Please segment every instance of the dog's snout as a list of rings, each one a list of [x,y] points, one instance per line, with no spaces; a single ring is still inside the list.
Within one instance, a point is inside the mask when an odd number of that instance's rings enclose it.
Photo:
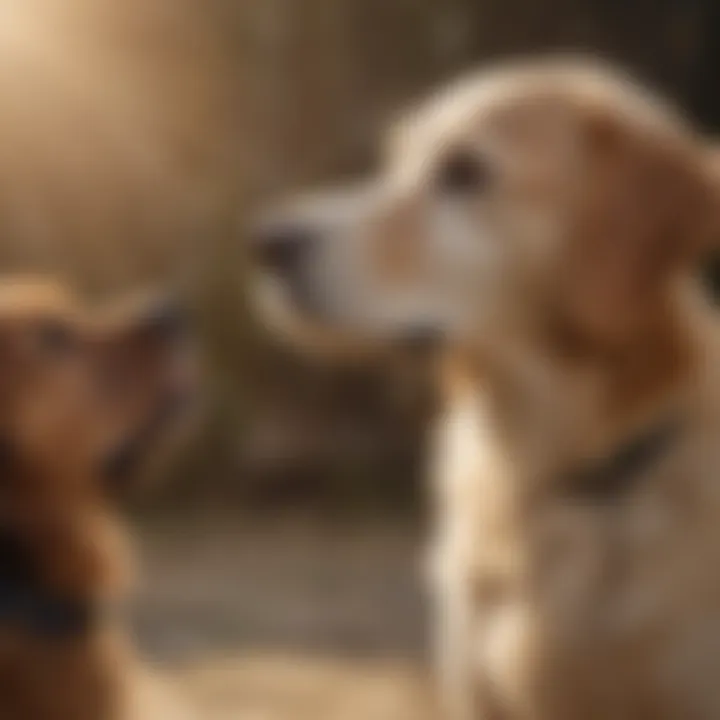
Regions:
[[[312,246],[314,239],[312,230],[297,224],[284,223],[266,225],[256,230],[251,237],[251,254],[254,261],[263,269],[284,274],[292,273],[298,269]]]

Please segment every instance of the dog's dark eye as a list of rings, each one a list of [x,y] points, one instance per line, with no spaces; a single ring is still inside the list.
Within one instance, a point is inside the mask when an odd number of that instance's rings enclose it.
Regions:
[[[54,355],[64,355],[69,354],[75,351],[79,345],[78,338],[71,328],[60,322],[48,321],[41,324],[38,330],[38,335],[37,339],[39,347],[43,352]]]
[[[486,162],[479,156],[470,150],[463,149],[455,151],[445,158],[439,168],[436,181],[439,189],[443,192],[451,194],[463,194],[477,191],[483,189],[487,184],[490,177],[489,169]]]

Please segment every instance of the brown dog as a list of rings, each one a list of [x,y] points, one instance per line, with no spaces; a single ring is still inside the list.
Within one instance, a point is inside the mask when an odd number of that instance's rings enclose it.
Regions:
[[[0,717],[9,720],[173,720],[182,716],[166,707],[139,712],[148,690],[135,669],[117,614],[129,578],[124,536],[112,505],[166,435],[193,389],[182,349],[184,332],[182,316],[171,305],[155,303],[101,318],[90,315],[62,290],[48,283],[19,280],[0,285],[0,538]]]
[[[677,113],[618,73],[586,61],[542,60],[478,74],[445,91],[414,113],[396,134],[382,174],[361,189],[314,197],[279,210],[260,226],[253,251],[264,272],[260,290],[269,310],[297,334],[390,339],[411,335],[438,335],[449,352],[445,408],[439,424],[435,470],[437,526],[433,557],[440,673],[453,716],[498,720],[716,720],[720,715],[720,341],[714,310],[694,277],[694,263],[719,233],[720,195],[705,145]]]

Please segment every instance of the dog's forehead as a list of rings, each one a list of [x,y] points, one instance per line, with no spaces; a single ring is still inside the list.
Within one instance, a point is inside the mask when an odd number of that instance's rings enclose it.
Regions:
[[[481,140],[489,133],[509,136],[515,131],[532,131],[536,138],[543,129],[555,132],[577,129],[586,118],[599,114],[623,124],[636,124],[673,132],[684,129],[684,122],[674,109],[623,74],[601,63],[548,60],[530,65],[522,64],[510,65],[494,70],[477,72],[465,77],[412,110],[396,127],[390,138],[391,158],[402,163],[409,157],[426,157],[458,142],[470,143]]]

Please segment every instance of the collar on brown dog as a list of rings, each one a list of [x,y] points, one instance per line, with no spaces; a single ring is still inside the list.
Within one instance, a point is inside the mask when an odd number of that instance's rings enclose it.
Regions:
[[[96,624],[98,617],[98,608],[94,601],[68,598],[45,588],[38,578],[37,569],[30,552],[10,531],[0,529],[0,628],[5,627],[48,640],[69,640],[86,635]]]
[[[613,455],[571,471],[560,480],[565,496],[574,501],[600,505],[617,503],[627,497],[637,485],[646,472],[663,458],[680,434],[681,425],[677,418],[672,418],[625,443]]]

